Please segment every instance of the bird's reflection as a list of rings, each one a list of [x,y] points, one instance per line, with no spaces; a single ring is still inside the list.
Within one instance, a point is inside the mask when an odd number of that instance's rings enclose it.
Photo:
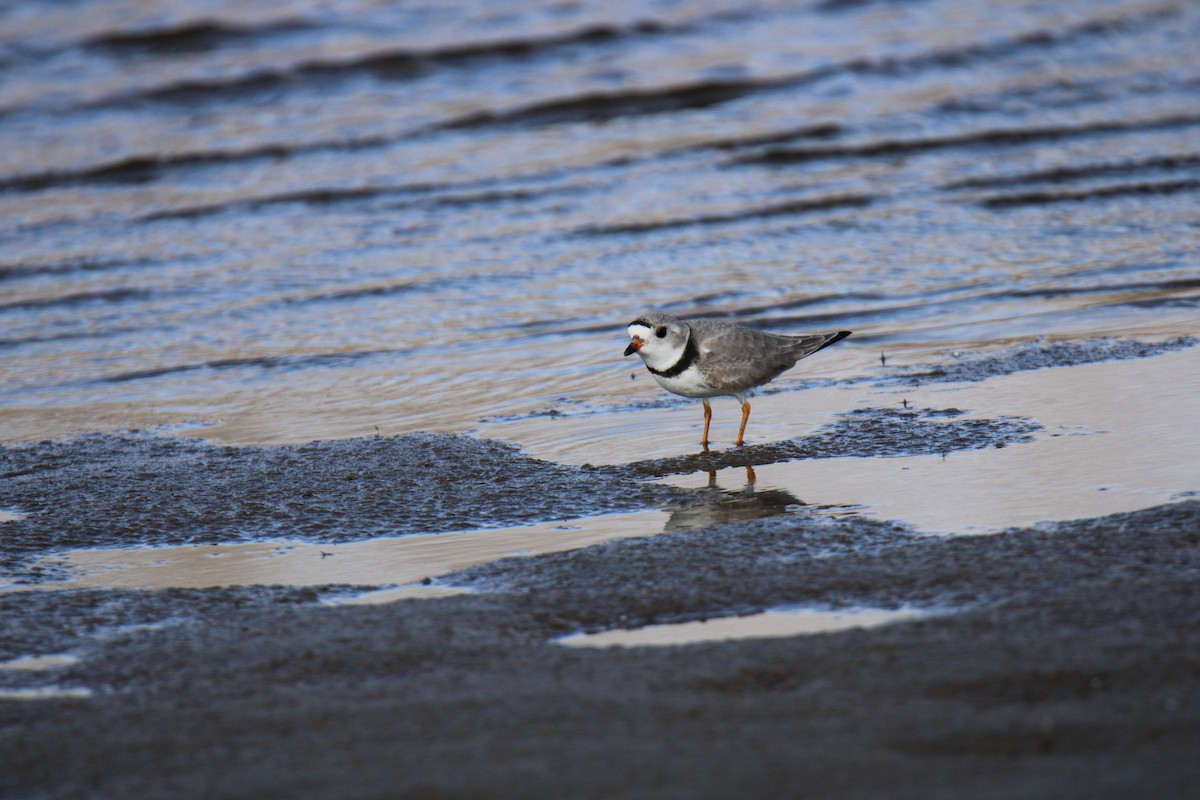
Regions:
[[[757,480],[757,477],[752,465],[745,465],[747,485],[742,491],[752,490]],[[709,480],[708,489],[718,489],[717,482],[717,469],[710,469],[708,473]]]
[[[752,466],[746,465],[746,485],[739,490],[723,489],[717,485],[717,470],[707,470],[709,495],[707,502],[673,511],[666,525],[666,530],[690,530],[723,523],[748,521],[782,514],[804,503],[789,492],[781,489],[756,490],[757,476]]]

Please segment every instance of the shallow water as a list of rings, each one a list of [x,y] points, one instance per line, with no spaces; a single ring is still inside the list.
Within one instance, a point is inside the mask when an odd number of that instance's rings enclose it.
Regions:
[[[619,411],[618,422],[594,433],[603,451],[637,438],[658,414],[629,407],[661,396],[633,361],[620,358],[624,323],[646,307],[737,318],[782,331],[854,329],[854,337],[805,363],[789,382],[859,377],[885,352],[895,362],[927,360],[949,349],[989,349],[1034,336],[1165,335],[1194,332],[1200,294],[1197,151],[1200,6],[1161,0],[971,3],[729,3],[415,4],[185,3],[78,2],[9,4],[0,17],[0,441],[35,440],[77,431],[157,426],[234,442],[293,442],[425,430],[490,432],[487,419]]]
[[[341,601],[372,602],[434,593],[415,581],[487,559],[808,509],[905,521],[919,532],[968,533],[1145,507],[1196,492],[1196,350],[1130,362],[1012,375],[969,386],[882,387],[872,382],[891,371],[1030,341],[1195,335],[1200,296],[1198,5],[1164,0],[969,3],[757,2],[382,5],[357,2],[258,6],[81,0],[7,5],[0,12],[0,443],[135,427],[242,444],[279,444],[425,431],[457,431],[515,442],[532,455],[561,463],[623,464],[695,453],[701,420],[698,405],[667,398],[634,359],[622,359],[625,323],[646,308],[730,318],[782,332],[852,329],[855,335],[780,379],[754,403],[749,442],[794,441],[857,409],[907,402],[930,408],[961,407],[972,418],[1019,416],[1044,426],[1034,441],[994,450],[889,458],[824,458],[665,478],[671,485],[712,489],[709,503],[577,523],[599,538],[575,541],[553,526],[452,533],[466,542],[457,561],[407,551],[436,540],[422,536],[381,558],[378,526],[333,546],[223,525],[219,559],[190,550],[62,555],[77,585],[175,586],[346,582],[399,588]],[[719,398],[713,427],[719,450],[733,437],[737,407]],[[388,518],[386,530],[397,535],[438,529]],[[3,508],[0,527],[23,525],[29,509]],[[131,525],[130,542],[156,544],[159,534]],[[170,522],[172,542],[199,533]],[[328,535],[328,519],[305,521]]]
[[[1035,418],[1043,427],[1034,441],[996,449],[898,457],[807,459],[755,467],[753,484],[742,468],[668,478],[667,483],[688,488],[715,487],[727,493],[785,493],[797,504],[903,522],[924,533],[959,534],[986,533],[1033,524],[1120,513],[1176,501],[1200,491],[1200,347],[1154,357],[1017,373],[983,382],[880,391],[891,403],[906,403],[917,408],[955,408],[982,417],[1013,415]]]

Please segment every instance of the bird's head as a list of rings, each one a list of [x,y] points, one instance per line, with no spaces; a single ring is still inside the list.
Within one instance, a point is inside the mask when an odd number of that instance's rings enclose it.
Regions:
[[[680,320],[667,314],[652,312],[643,315],[634,320],[627,328],[631,340],[624,353],[627,356],[638,353],[647,365],[656,369],[666,369],[678,361],[686,348],[690,332],[688,326]]]

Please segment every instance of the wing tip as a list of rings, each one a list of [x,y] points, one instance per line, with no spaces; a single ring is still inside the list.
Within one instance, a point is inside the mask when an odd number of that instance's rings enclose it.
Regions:
[[[817,349],[818,351],[836,343],[846,338],[852,334],[852,331],[839,331],[830,335],[830,337]]]

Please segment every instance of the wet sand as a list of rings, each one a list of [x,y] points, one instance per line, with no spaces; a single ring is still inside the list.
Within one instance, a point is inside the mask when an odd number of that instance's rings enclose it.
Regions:
[[[1200,500],[1177,491],[1169,503],[1113,515],[1016,527],[985,535],[943,536],[850,508],[807,506],[782,489],[727,490],[688,484],[695,470],[785,467],[903,462],[908,452],[961,465],[1055,443],[1073,407],[1031,418],[998,413],[1074,377],[1158,375],[1197,351],[1176,343],[1164,355],[1091,365],[1022,372],[1020,347],[1010,353],[1009,374],[978,384],[945,384],[968,408],[878,409],[881,388],[859,389],[867,414],[851,409],[806,435],[774,444],[611,466],[573,466],[530,458],[510,446],[458,436],[375,438],[298,446],[241,448],[151,435],[94,436],[5,449],[3,557],[10,591],[0,593],[0,794],[16,797],[733,797],[1188,797],[1200,780],[1200,672]],[[307,519],[307,572],[252,573],[209,588],[81,588],[58,590],[54,581],[83,566],[54,558],[68,548],[175,544],[169,551],[254,550]],[[688,631],[777,608],[896,616],[889,623],[784,636],[644,647],[567,647],[559,641],[576,634],[688,623]],[[460,592],[361,605],[388,571],[377,536],[407,519],[432,531],[479,528],[465,548],[526,531],[516,556],[497,545],[456,572],[453,558],[420,562],[433,574],[430,588]],[[570,526],[505,529],[520,520],[542,518],[557,506],[601,521],[598,544]],[[375,575],[356,584],[351,552],[361,545]],[[658,529],[612,541],[611,519]],[[941,396],[928,368],[907,397]],[[273,573],[313,585],[257,586]],[[1066,443],[1104,441],[1106,431],[1076,432]],[[556,549],[533,541],[573,536]],[[405,478],[405,493],[384,491]]]
[[[510,561],[456,578],[490,590],[480,594],[351,608],[320,606],[318,590],[246,589],[32,593],[0,596],[5,641],[29,652],[81,651],[86,660],[51,671],[56,686],[93,689],[91,697],[0,702],[1,789],[12,797],[348,797],[615,796],[700,797],[817,795],[847,797],[1186,797],[1200,779],[1200,709],[1197,705],[1200,502],[1035,530],[949,540],[911,539],[883,525],[787,520],[672,534],[564,555]],[[957,612],[868,630],[677,647],[586,650],[564,648],[549,640],[578,629],[702,615],[714,608],[748,610],[778,603],[952,606]],[[0,674],[6,685],[31,684],[29,675]]]

